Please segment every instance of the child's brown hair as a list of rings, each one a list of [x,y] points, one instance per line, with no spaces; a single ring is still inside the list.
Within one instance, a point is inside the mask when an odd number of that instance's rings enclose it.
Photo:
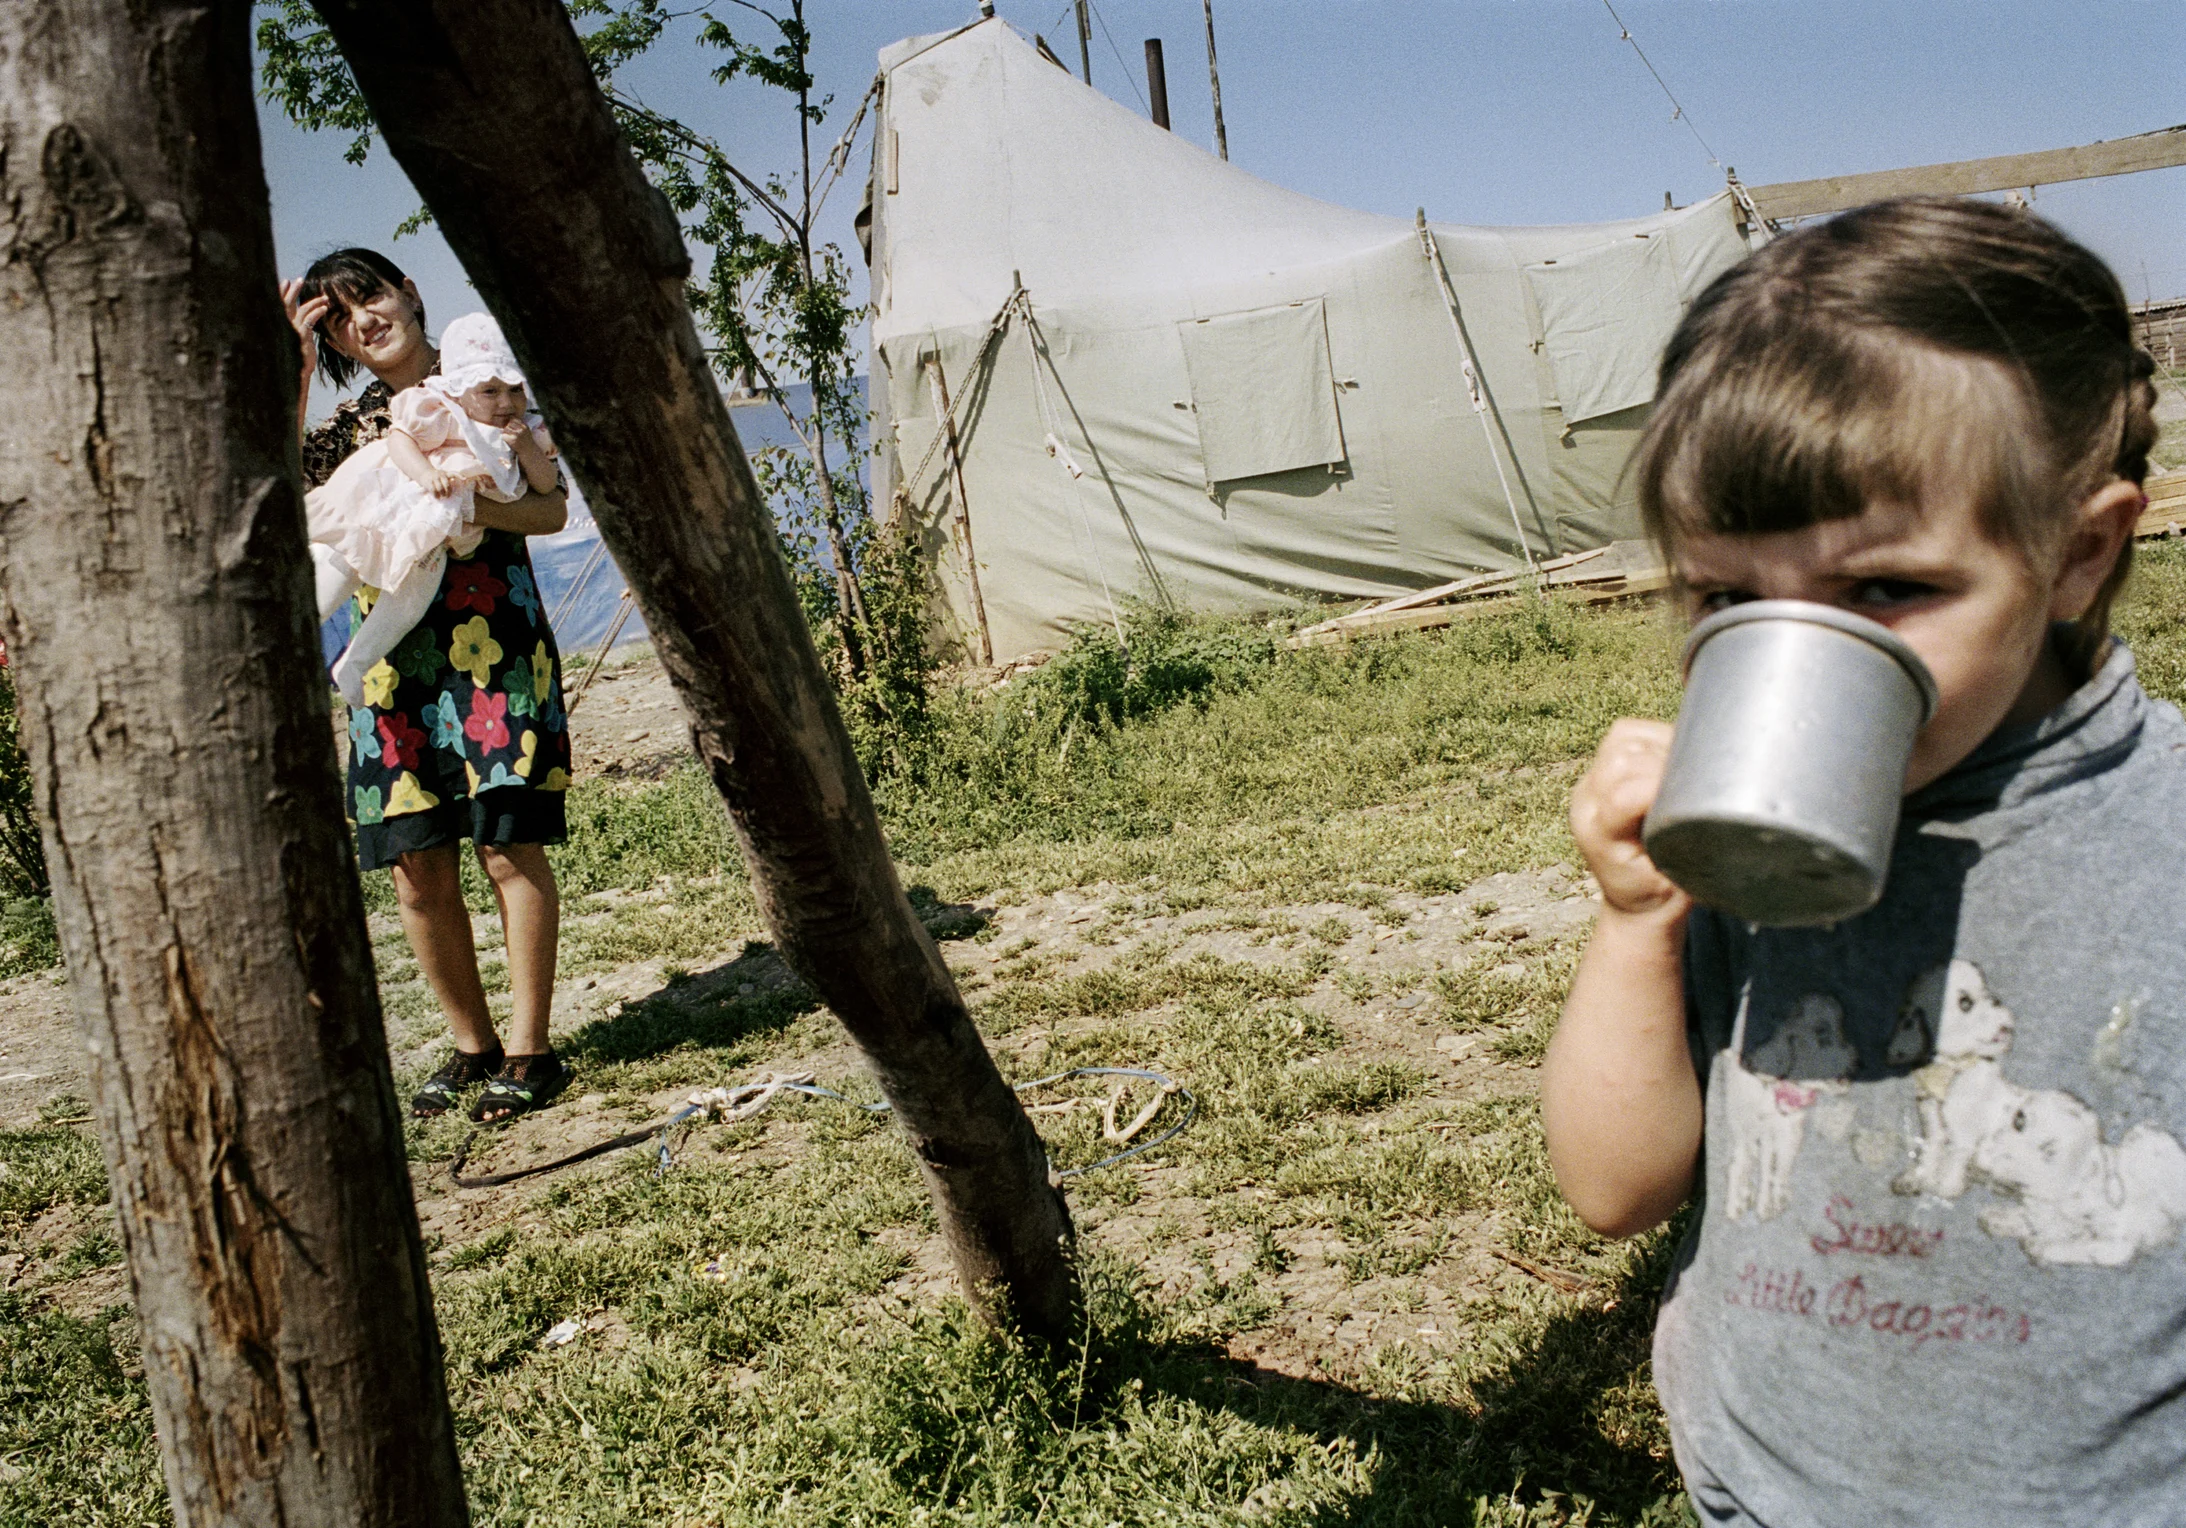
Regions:
[[[1650,534],[1670,554],[1681,530],[1757,535],[1860,514],[1870,501],[1917,503],[1932,474],[1970,475],[1988,526],[2040,563],[2055,555],[2069,511],[2113,477],[2141,483],[2156,436],[2152,359],[2135,344],[2124,290],[2101,259],[2044,220],[2021,209],[1956,198],[1914,197],[1873,204],[1779,238],[1721,277],[1698,298],[1670,342],[1661,365],[1655,410],[1634,457],[1639,503]],[[2093,664],[2107,634],[2110,606],[2130,564],[2130,541],[2092,608],[2079,621],[2070,658],[2083,669]]]

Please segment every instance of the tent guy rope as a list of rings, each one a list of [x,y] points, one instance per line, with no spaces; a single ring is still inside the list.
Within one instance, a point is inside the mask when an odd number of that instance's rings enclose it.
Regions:
[[[1603,0],[1604,6],[1620,29],[1620,40],[1627,42],[1673,106],[1672,122],[1682,122],[1704,151],[1711,165],[1720,168],[1723,162],[1716,154],[1660,73],[1649,59],[1609,0]]]
[[[1460,360],[1473,411],[1480,418],[1490,457],[1511,516],[1518,548],[1530,573],[1537,582],[1540,572],[1528,541],[1495,438],[1502,425],[1499,410],[1491,426],[1489,415],[1493,406],[1444,258],[1421,209],[1417,213],[1416,229],[1424,252],[1433,265],[1460,347]],[[1504,447],[1510,451],[1513,470],[1517,471],[1537,520],[1540,511],[1525,480],[1507,431],[1502,429]]]
[[[1048,392],[1042,365],[1053,366],[1036,334],[1037,326],[1029,296],[1020,283],[1012,295],[1011,304],[1019,315],[1031,365],[1036,404],[1045,433],[1045,448],[1073,481],[1069,500],[1085,535],[1087,550],[1120,647],[1128,651],[1129,643],[1099,550],[1097,537],[1075,484],[1086,477],[1085,470],[1070,456],[1061,435],[1067,427]]]

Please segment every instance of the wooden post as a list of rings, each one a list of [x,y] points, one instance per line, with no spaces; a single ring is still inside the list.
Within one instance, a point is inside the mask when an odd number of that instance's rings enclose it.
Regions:
[[[956,508],[956,519],[962,540],[969,592],[981,643],[980,662],[989,667],[994,663],[994,650],[981,587],[959,449],[959,440],[939,355],[928,358],[930,382],[949,466]]]
[[[1151,119],[1156,126],[1166,129],[1171,127],[1166,84],[1162,41],[1156,37],[1144,41]]]
[[[1203,0],[1203,9],[1209,74],[1213,108],[1214,132],[1218,156],[1227,163],[1228,153],[1216,53],[1215,34],[1212,12],[1212,0]]]
[[[682,294],[690,265],[673,211],[626,149],[561,0],[315,0],[389,145],[510,340],[636,599],[691,722],[695,746],[735,823],[759,905],[787,960],[811,983],[857,1041],[915,1152],[969,1300],[992,1319],[998,1291],[1031,1332],[1058,1338],[1074,1329],[1076,1285],[1064,1199],[1050,1184],[1045,1148],[985,1049],[944,962],[908,904],[780,553],[773,520],[752,479]]]
[[[1075,0],[1075,15],[1081,58],[1081,68],[1084,82],[1091,86],[1090,67],[1090,24],[1088,0]]]
[[[40,0],[0,6],[0,419],[0,631],[15,671],[61,937],[142,1338],[144,1372],[177,1524],[458,1526],[468,1521],[357,878],[342,815],[305,542],[296,439],[297,342],[282,317],[254,103],[247,0]]]

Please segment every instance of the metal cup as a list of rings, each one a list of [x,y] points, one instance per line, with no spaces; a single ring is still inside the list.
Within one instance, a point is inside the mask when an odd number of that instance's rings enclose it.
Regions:
[[[1685,691],[1661,787],[1643,827],[1644,848],[1662,872],[1702,903],[1757,925],[1792,926],[1834,923],[1872,907],[1881,896],[1900,814],[1906,768],[1917,732],[1934,713],[1938,697],[1933,676],[1909,647],[1882,625],[1834,607],[1799,601],[1754,601],[1719,611],[1692,629],[1684,649]]]

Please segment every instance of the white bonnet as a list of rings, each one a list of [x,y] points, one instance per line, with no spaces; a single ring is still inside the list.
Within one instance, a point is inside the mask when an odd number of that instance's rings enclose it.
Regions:
[[[527,382],[496,320],[489,314],[476,311],[449,322],[443,333],[440,348],[440,372],[422,384],[452,400],[492,378],[514,386],[523,386]]]

